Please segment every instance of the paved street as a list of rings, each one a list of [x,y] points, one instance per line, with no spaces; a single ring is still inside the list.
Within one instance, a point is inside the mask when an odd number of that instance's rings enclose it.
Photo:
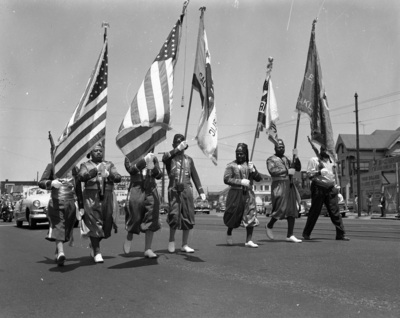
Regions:
[[[225,240],[226,228],[223,224],[221,215],[196,215],[197,225],[191,236],[191,245],[195,250],[194,254],[175,253],[171,254],[167,252],[168,228],[162,215],[163,229],[154,235],[153,250],[160,255],[156,260],[143,259],[144,235],[135,236],[131,253],[124,256],[122,249],[125,233],[122,216],[119,222],[119,232],[107,240],[102,241],[102,253],[105,260],[104,264],[95,265],[89,256],[88,241],[80,238],[75,228],[75,247],[65,246],[67,260],[64,267],[57,267],[54,261],[54,244],[44,240],[48,228],[45,224],[32,231],[26,226],[18,229],[14,224],[0,222],[0,317],[253,317],[400,317],[400,248],[400,221],[392,220],[345,218],[344,222],[350,242],[336,241],[333,226],[328,218],[321,216],[312,235],[313,240],[299,244],[285,242],[286,232],[286,221],[277,222],[275,228],[276,241],[267,240],[263,227],[268,219],[261,215],[261,225],[255,230],[254,241],[260,245],[258,249],[244,248],[245,231],[241,228],[233,231],[234,246],[227,246]],[[296,219],[295,235],[300,237],[306,218]],[[181,233],[177,232],[177,246],[180,247]]]

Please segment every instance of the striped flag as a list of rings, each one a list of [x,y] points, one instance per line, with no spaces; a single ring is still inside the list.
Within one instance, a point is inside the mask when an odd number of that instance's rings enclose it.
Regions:
[[[269,57],[269,63],[267,66],[267,76],[264,82],[263,87],[263,93],[259,109],[258,118],[258,125],[256,137],[259,138],[259,132],[265,128],[269,140],[275,144],[277,144],[278,133],[277,135],[276,121],[279,119],[277,104],[273,88],[271,77],[272,65],[273,59]]]
[[[116,144],[132,164],[137,162],[152,149],[161,142],[166,139],[166,131],[170,129],[173,97],[174,68],[177,61],[182,25],[184,14],[182,14],[172,29],[169,35],[147,73],[123,120],[118,132],[116,139]]]
[[[214,90],[211,67],[211,56],[208,47],[206,32],[204,26],[204,13],[205,7],[200,8],[201,12],[197,48],[197,52],[193,77],[192,84],[193,89],[199,92],[202,104],[202,109],[196,138],[198,145],[205,155],[210,158],[215,165],[217,165],[218,151],[218,138],[217,119],[214,95]]]
[[[90,77],[85,90],[77,106],[58,141],[53,157],[55,173],[57,177],[61,178],[89,153],[97,144],[105,139],[106,125],[107,103],[108,69],[107,38],[105,38],[102,49],[94,70]]]

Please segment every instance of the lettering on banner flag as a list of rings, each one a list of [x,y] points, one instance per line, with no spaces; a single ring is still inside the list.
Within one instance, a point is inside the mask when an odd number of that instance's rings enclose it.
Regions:
[[[211,56],[208,47],[208,43],[206,33],[204,26],[204,11],[201,7],[201,12],[197,48],[196,58],[192,83],[193,87],[200,95],[202,106],[202,110],[199,122],[196,138],[198,145],[205,155],[212,160],[213,164],[217,165],[218,153],[218,133],[216,108],[214,96],[214,88],[211,67]]]
[[[273,58],[269,58],[269,62],[267,66],[267,75],[263,85],[263,92],[259,109],[257,123],[257,130],[256,137],[259,138],[259,132],[265,128],[269,140],[275,144],[277,144],[277,140],[278,136],[277,131],[276,122],[279,118],[279,115],[275,96],[272,83],[271,76]]]

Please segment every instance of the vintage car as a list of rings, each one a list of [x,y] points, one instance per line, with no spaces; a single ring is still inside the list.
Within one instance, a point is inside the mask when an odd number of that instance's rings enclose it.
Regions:
[[[37,223],[41,223],[48,222],[47,215],[47,209],[48,203],[50,199],[50,191],[41,189],[36,187],[29,190],[26,197],[18,201],[15,206],[14,215],[17,227],[22,227],[23,222],[28,222],[29,226],[31,229],[35,228]]]
[[[160,203],[160,208],[159,213],[162,214],[167,214],[169,210],[169,204],[166,202],[162,202],[164,203]]]
[[[206,200],[201,200],[201,198],[199,198],[194,201],[194,210],[195,214],[198,213],[203,213],[210,214],[211,207],[209,202]]]
[[[219,212],[224,213],[226,209],[226,203],[224,201],[220,201],[219,203],[218,201],[216,208],[216,212]]]

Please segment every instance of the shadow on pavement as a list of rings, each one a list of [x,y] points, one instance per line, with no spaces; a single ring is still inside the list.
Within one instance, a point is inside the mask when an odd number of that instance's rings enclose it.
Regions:
[[[182,252],[179,250],[177,250],[173,253],[171,253],[167,250],[159,250],[154,252],[159,253],[163,253],[159,255],[162,256],[163,256],[167,259],[169,259],[168,256],[170,255],[174,255],[183,256],[185,257],[184,260],[191,262],[206,262],[200,258],[193,255],[193,254]]]
[[[63,266],[58,266],[54,259],[52,258],[45,257],[45,260],[37,262],[37,263],[41,263],[50,265],[54,265],[54,267],[50,268],[49,271],[52,272],[57,272],[64,273],[72,271],[80,267],[87,266],[93,266],[97,265],[93,260],[91,256],[83,256],[85,257],[75,258],[69,258],[67,257],[65,262]],[[116,257],[104,256],[103,257],[104,260],[115,258]],[[78,262],[76,263],[70,264],[70,262]]]
[[[138,253],[132,253],[134,254],[140,254],[140,256],[134,256],[128,257],[125,255],[119,255],[126,258],[130,258],[135,257],[135,259],[121,264],[118,264],[114,266],[108,267],[108,269],[121,269],[136,268],[146,266],[159,265],[157,260],[159,259],[157,258],[153,259],[149,259],[144,257],[143,253]]]

